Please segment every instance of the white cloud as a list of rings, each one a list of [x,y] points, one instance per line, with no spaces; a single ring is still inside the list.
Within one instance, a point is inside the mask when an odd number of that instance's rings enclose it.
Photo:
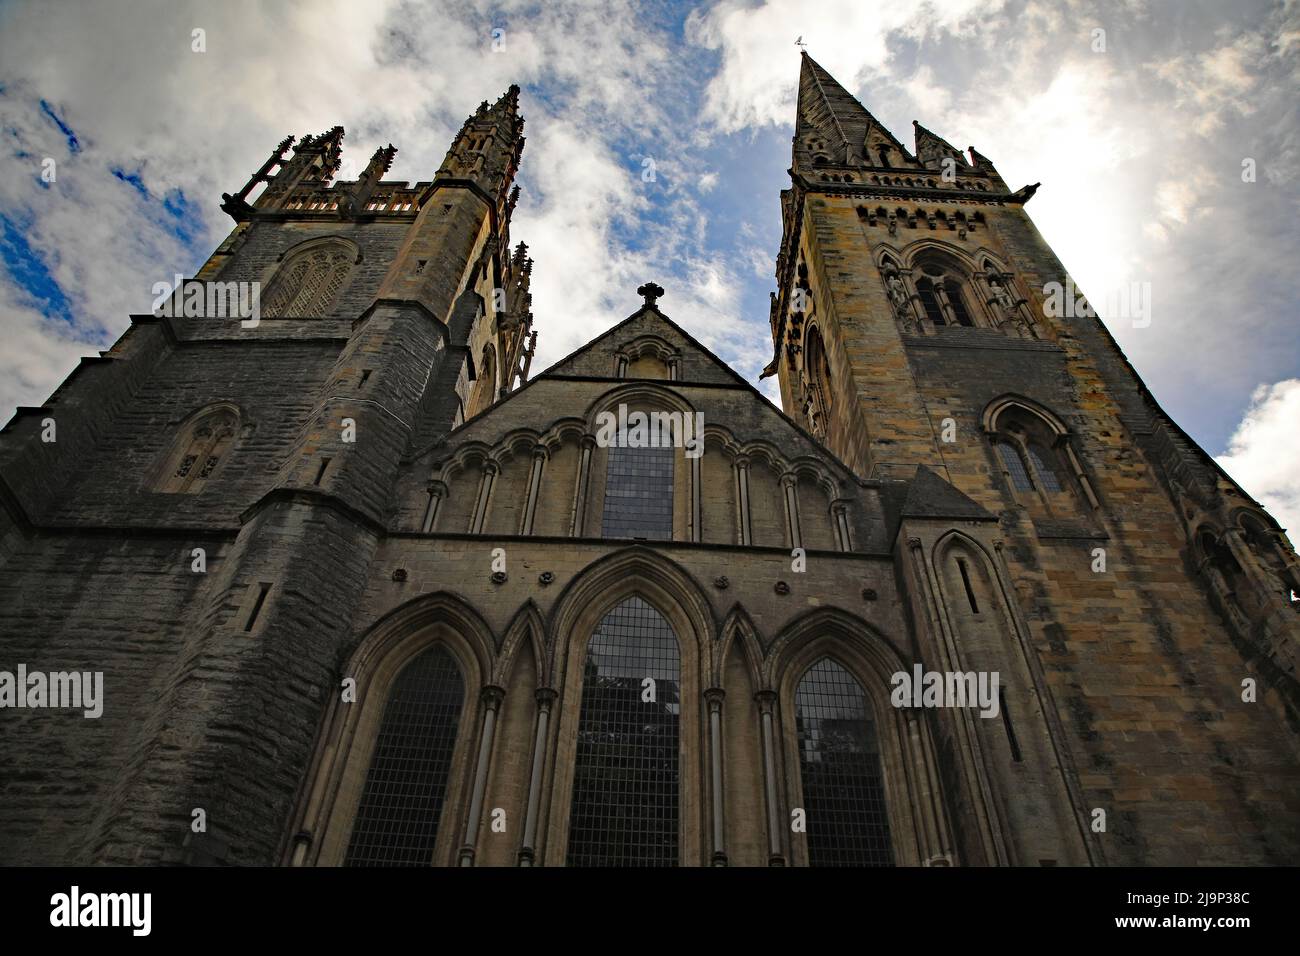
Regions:
[[[851,91],[865,75],[884,70],[891,54],[887,40],[895,30],[918,40],[968,29],[976,20],[1002,8],[1003,0],[924,0],[914,3],[871,3],[860,0],[822,0],[814,7],[790,0],[774,0],[756,5],[740,0],[723,0],[705,11],[695,10],[686,22],[687,37],[704,47],[721,51],[722,69],[709,81],[704,118],[725,132],[766,124],[790,125],[795,109],[799,63],[795,41],[801,37],[813,57]]]
[[[0,146],[23,154],[32,174],[0,178],[0,211],[23,223],[23,234],[66,298],[85,345],[104,348],[126,327],[128,313],[148,310],[152,283],[193,271],[233,225],[217,208],[221,191],[234,192],[283,137],[345,125],[344,168],[358,170],[377,147],[392,142],[399,150],[390,179],[431,179],[460,123],[482,99],[496,99],[511,82],[521,84],[527,138],[512,236],[529,244],[537,263],[532,282],[541,369],[638,307],[637,286],[651,278],[668,288],[664,306],[678,320],[711,337],[727,360],[752,362],[754,330],[740,320],[738,282],[707,247],[706,217],[694,198],[718,182],[694,157],[669,35],[651,24],[635,2],[531,4],[518,0],[450,5],[340,0],[264,5],[247,2],[84,4],[52,16],[40,6],[7,6],[0,14],[0,125],[12,132]],[[8,331],[48,335],[51,346],[38,362],[29,348],[0,353],[1,421],[14,404],[39,404],[74,365],[76,346],[33,304],[0,320]],[[186,220],[200,234],[187,243],[159,207],[159,198],[176,189],[198,206]],[[81,139],[81,151],[71,154],[55,124],[40,111],[40,100],[49,102]],[[58,158],[58,183],[45,190],[36,181],[41,156]],[[153,201],[111,174],[113,167],[140,177]],[[657,159],[657,181],[641,182],[640,154]],[[190,51],[192,28],[206,30],[207,53]],[[9,300],[24,294],[0,269],[0,289]]]
[[[40,310],[16,297],[13,289],[0,282],[0,315],[4,315],[4,331],[5,353],[22,359],[8,367],[7,374],[0,375],[0,407],[5,423],[16,406],[41,404],[53,389],[76,365],[80,356],[96,354],[96,344],[86,338],[70,337],[47,324]]]
[[[1271,385],[1261,384],[1253,393],[1250,405],[1229,441],[1227,453],[1216,457],[1216,461],[1251,495],[1267,508],[1283,527],[1300,534],[1300,442],[1296,439],[1300,425],[1300,379],[1292,378]]]
[[[751,378],[771,355],[765,302],[775,256],[778,174],[767,203],[741,213],[757,230],[722,236],[710,211],[733,202],[734,169],[702,159],[720,133],[753,134],[793,124],[800,34],[814,56],[899,135],[914,117],[961,148],[973,142],[1014,186],[1044,182],[1028,211],[1057,254],[1094,300],[1132,280],[1152,282],[1157,315],[1146,331],[1114,327],[1121,343],[1161,399],[1195,433],[1186,408],[1221,417],[1259,383],[1299,374],[1286,323],[1295,313],[1295,278],[1275,265],[1295,249],[1297,138],[1291,98],[1300,50],[1297,5],[1187,19],[1172,33],[1169,15],[1142,3],[970,0],[891,3],[722,0],[689,13],[683,45],[659,6],[646,0],[536,4],[512,0],[256,3],[141,2],[65,4],[57,17],[38,4],[0,4],[0,152],[17,173],[0,179],[0,211],[13,217],[62,290],[77,326],[50,319],[0,272],[0,329],[18,342],[44,334],[50,346],[0,351],[0,421],[12,404],[38,404],[73,366],[75,353],[105,347],[148,302],[151,284],[194,269],[231,227],[217,207],[221,191],[235,191],[282,137],[346,125],[345,160],[357,166],[390,140],[400,151],[390,177],[428,180],[467,112],[519,82],[527,136],[513,237],[531,245],[539,370],[637,308],[636,286],[651,279],[666,287],[663,309]],[[185,219],[199,234],[187,242],[156,200],[177,189],[199,208]],[[44,98],[83,139],[75,155],[38,105]],[[1215,358],[1215,378],[1203,386],[1187,373],[1187,354]],[[40,156],[59,159],[58,185],[44,191],[36,181]],[[138,174],[155,199],[148,202],[108,170]],[[1240,152],[1259,161],[1259,183],[1240,183]],[[1092,54],[1089,29],[1106,26],[1111,53]],[[190,53],[190,29],[207,29],[208,53]],[[642,155],[656,158],[657,182],[640,181]],[[503,52],[492,51],[492,28],[505,29]],[[1216,133],[1202,135],[1211,113]]]

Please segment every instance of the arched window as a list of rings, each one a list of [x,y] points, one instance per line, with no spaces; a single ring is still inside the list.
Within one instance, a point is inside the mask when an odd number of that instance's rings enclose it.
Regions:
[[[911,267],[921,275],[916,281],[916,288],[926,317],[933,326],[959,326],[972,327],[978,324],[968,305],[967,292],[970,278],[966,269],[952,256],[932,250],[922,253]]]
[[[350,273],[357,256],[348,245],[340,241],[313,244],[289,256],[276,273],[261,303],[261,315],[265,318],[296,318],[321,317],[329,314],[342,287]]]
[[[655,540],[671,540],[673,535],[674,475],[676,455],[671,435],[656,429],[657,421],[653,419],[645,430],[630,428],[620,432],[608,451],[601,533],[603,537]],[[651,447],[629,447],[629,437],[636,435],[639,430]]]
[[[917,281],[917,290],[926,316],[935,326],[942,326],[946,324],[945,316],[939,302],[933,282],[927,278],[923,278]]]
[[[347,850],[345,865],[432,866],[432,856],[447,790],[451,762],[464,696],[464,680],[454,657],[441,645],[435,645],[404,666],[389,694]]]
[[[1099,506],[1090,485],[1070,450],[1068,432],[1054,416],[1010,398],[992,403],[985,413],[984,426],[993,444],[1006,482],[1021,504],[1046,516],[1073,517],[1080,513],[1084,497],[1093,509]]]
[[[227,458],[239,430],[239,414],[234,408],[222,405],[196,415],[180,432],[156,474],[155,487],[157,491],[168,493],[198,493],[217,472]]]
[[[809,327],[804,362],[804,381],[807,405],[805,411],[809,421],[810,429],[817,437],[824,440],[827,436],[830,423],[829,415],[834,399],[829,366],[824,343],[819,330],[816,326]]]
[[[810,667],[798,684],[795,696],[797,733],[809,860],[811,866],[890,866],[894,865],[879,749],[874,724],[862,686],[838,663],[825,657]]]
[[[566,863],[577,866],[672,866],[678,863],[679,785],[680,651],[674,631],[660,613],[641,598],[633,595],[613,608],[596,628],[588,646],[584,669]]]

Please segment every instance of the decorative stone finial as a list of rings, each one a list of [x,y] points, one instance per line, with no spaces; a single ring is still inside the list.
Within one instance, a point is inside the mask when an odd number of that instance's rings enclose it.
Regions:
[[[648,307],[656,308],[656,300],[664,295],[664,289],[655,283],[651,282],[643,285],[637,289],[637,293],[643,296],[645,301],[644,305]]]

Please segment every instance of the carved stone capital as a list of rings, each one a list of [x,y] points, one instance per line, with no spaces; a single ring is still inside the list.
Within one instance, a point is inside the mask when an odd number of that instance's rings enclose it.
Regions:
[[[538,688],[535,692],[534,696],[539,708],[548,712],[558,696],[557,691],[551,688]]]

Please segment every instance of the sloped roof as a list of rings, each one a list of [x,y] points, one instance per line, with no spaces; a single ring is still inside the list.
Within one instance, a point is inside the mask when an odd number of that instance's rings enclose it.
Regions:
[[[908,492],[901,511],[903,517],[997,521],[996,517],[947,481],[925,466],[918,465],[916,473],[909,484]]]

